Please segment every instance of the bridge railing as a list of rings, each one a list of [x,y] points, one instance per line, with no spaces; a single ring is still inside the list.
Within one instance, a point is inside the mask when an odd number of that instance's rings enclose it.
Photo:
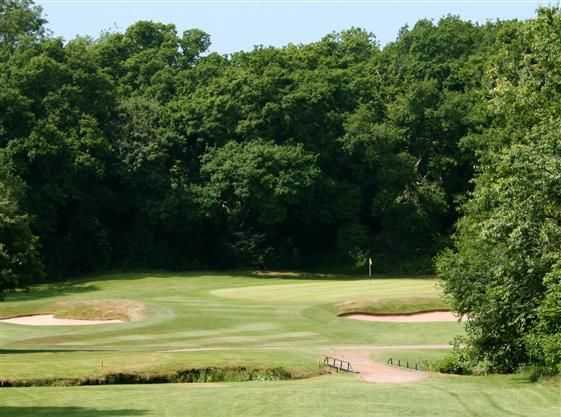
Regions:
[[[354,371],[350,362],[337,358],[329,356],[325,356],[323,359],[322,364],[330,368],[335,369],[339,372],[340,371],[344,372],[357,373]]]
[[[418,371],[422,370],[422,367],[419,362],[415,361],[416,362],[409,362],[409,360],[407,360],[403,361],[399,359],[395,360],[394,359],[390,357],[386,362],[387,365],[397,367],[409,369]]]

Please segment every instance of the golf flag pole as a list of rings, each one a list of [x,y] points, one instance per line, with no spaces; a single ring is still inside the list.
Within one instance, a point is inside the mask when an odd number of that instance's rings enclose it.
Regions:
[[[369,276],[371,279],[372,275],[372,266],[373,264],[372,259],[373,258],[369,257]]]

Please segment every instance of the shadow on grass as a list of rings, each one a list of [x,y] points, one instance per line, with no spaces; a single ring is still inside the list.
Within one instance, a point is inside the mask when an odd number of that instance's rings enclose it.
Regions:
[[[370,278],[364,274],[340,273],[335,272],[331,273],[281,270],[268,270],[240,269],[238,270],[210,270],[188,271],[132,271],[122,272],[116,271],[82,276],[70,281],[39,284],[24,290],[19,290],[7,293],[5,301],[9,302],[20,301],[29,301],[52,297],[59,297],[67,295],[91,292],[101,290],[98,286],[89,282],[96,282],[117,280],[131,281],[149,278],[178,278],[187,279],[221,277],[286,280],[297,281],[354,281],[384,279],[416,279],[420,280],[436,278],[430,275],[384,274],[375,274]]]
[[[140,416],[148,414],[145,410],[121,409],[102,410],[89,408],[77,407],[8,407],[0,406],[0,417],[57,417],[61,416],[68,417],[117,417]]]
[[[237,271],[224,274],[226,275],[239,277],[256,278],[262,279],[270,278],[275,279],[298,280],[303,280],[308,281],[312,280],[325,281],[358,281],[382,279],[434,279],[434,276],[426,275],[415,275],[381,274],[376,274],[371,277],[358,273],[354,274],[348,273],[330,273],[308,272],[280,271],[263,271],[248,270],[244,271]]]
[[[555,387],[561,389],[561,376],[557,375],[556,376],[546,375],[542,375],[538,376],[532,375],[532,371],[528,370],[525,370],[518,373],[512,374],[512,383],[519,385],[533,385],[542,384],[546,385],[550,384]]]
[[[100,288],[94,285],[85,285],[79,282],[66,282],[64,283],[42,284],[28,288],[30,289],[14,291],[7,294],[5,301],[9,302],[22,301],[29,301],[42,299],[44,298],[57,297],[74,294],[78,294],[96,291]]]
[[[246,269],[235,269],[233,270],[208,270],[164,271],[160,270],[150,271],[131,271],[102,273],[98,275],[90,275],[77,278],[75,282],[84,284],[91,281],[122,280],[131,281],[149,278],[171,278],[194,279],[206,277],[210,279],[214,277],[252,278],[261,279],[265,279],[269,278],[274,279],[299,280],[355,280],[368,279],[360,275],[351,275],[296,271],[281,271]]]

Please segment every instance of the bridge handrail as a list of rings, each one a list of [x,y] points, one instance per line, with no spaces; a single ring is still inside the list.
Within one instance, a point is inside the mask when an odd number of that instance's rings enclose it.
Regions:
[[[324,356],[323,364],[327,365],[327,366],[338,370],[349,372],[355,372],[352,367],[350,361],[343,360],[341,359],[330,356]]]

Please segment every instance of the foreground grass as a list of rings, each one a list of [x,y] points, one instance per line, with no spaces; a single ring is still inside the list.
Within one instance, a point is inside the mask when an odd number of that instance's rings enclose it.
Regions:
[[[8,389],[0,390],[0,417],[126,417],[130,416],[205,417],[307,417],[311,416],[332,417],[348,416],[359,417],[393,417],[397,416],[436,417],[550,417],[559,415],[560,400],[558,383],[534,384],[512,377],[436,377],[424,382],[412,385],[382,385],[361,383],[351,376],[326,376],[307,380],[283,382],[210,384],[180,384],[97,387]]]

